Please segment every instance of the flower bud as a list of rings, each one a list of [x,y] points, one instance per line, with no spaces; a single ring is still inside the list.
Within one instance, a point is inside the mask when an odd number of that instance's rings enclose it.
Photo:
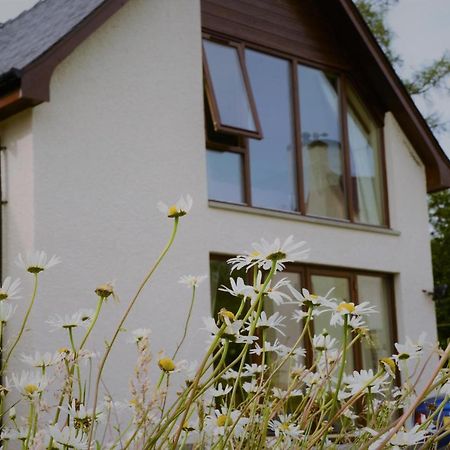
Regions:
[[[225,308],[222,308],[219,312],[218,314],[220,319],[225,320],[223,319],[227,318],[231,321],[233,321],[236,319],[235,314]]]
[[[162,358],[158,361],[158,365],[160,368],[162,370],[166,372],[170,372],[174,371],[176,367],[174,362],[171,358],[165,357],[163,358]]]
[[[95,290],[95,293],[100,297],[103,299],[107,299],[109,296],[113,294],[113,286],[109,283],[99,285]]]

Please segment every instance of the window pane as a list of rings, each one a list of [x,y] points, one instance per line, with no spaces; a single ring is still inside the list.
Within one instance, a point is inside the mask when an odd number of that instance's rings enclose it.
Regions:
[[[311,278],[313,294],[324,296],[333,288],[332,297],[340,301],[350,301],[349,281],[347,278],[341,277],[337,277],[313,275]],[[338,342],[342,343],[343,333],[343,326],[330,326],[331,313],[327,312],[321,314],[314,319],[314,331],[316,335],[321,334],[324,329],[327,331],[330,336],[336,338]],[[354,368],[354,364],[353,351],[349,351],[348,354],[346,369],[351,372]]]
[[[251,50],[246,50],[246,63],[264,136],[260,141],[249,139],[252,197],[252,205],[279,210],[297,210],[295,154],[290,66],[288,61]]]
[[[256,132],[256,129],[248,96],[243,77],[238,52],[236,48],[205,40],[203,42],[213,89],[219,111],[221,125],[239,128]]]
[[[208,186],[208,197],[212,200],[217,200],[235,203],[244,203],[244,190],[242,178],[242,155],[237,153],[216,151],[217,150],[207,150],[207,164]]]
[[[312,215],[339,218],[347,218],[347,212],[344,188],[342,144],[340,127],[339,104],[337,89],[337,79],[319,70],[299,65],[298,69],[303,158],[304,190],[306,213]]]
[[[301,333],[302,329],[302,324],[292,320],[293,313],[299,308],[297,303],[276,305],[273,301],[266,301],[264,307],[265,312],[268,316],[278,312],[287,318],[283,322],[286,326],[281,328],[285,336],[278,332],[272,329],[268,329],[266,340],[274,343],[277,338],[281,344],[291,347],[295,344]],[[274,376],[274,385],[283,389],[287,389],[291,380],[289,380],[289,369],[292,368],[292,362],[287,361]],[[297,290],[301,290],[301,277],[300,273],[284,272],[274,276],[273,284],[283,278],[288,278],[291,283]],[[277,360],[275,352],[270,352],[271,362]],[[299,364],[304,364],[304,358],[300,358],[297,362]],[[301,343],[297,348],[304,346]]]
[[[351,176],[354,193],[354,200],[355,220],[359,222],[380,225],[383,223],[380,158],[378,140],[378,130],[376,126],[361,103],[353,92],[349,90],[348,99],[348,131],[350,148],[351,170]]]
[[[370,368],[377,369],[379,359],[390,356],[393,351],[392,344],[392,334],[388,300],[388,280],[381,277],[371,276],[358,276],[357,279],[359,302],[368,301],[377,309],[378,313],[370,314],[366,316],[366,321],[369,328],[369,341],[363,340],[362,350],[363,364],[366,369]]]

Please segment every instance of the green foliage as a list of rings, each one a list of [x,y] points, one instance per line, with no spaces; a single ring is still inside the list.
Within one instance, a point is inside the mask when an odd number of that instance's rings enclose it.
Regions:
[[[389,29],[385,21],[385,17],[392,5],[398,3],[398,0],[355,0],[356,5],[365,19],[378,42],[389,59],[394,66],[399,66],[402,64],[402,60],[398,54],[392,49],[392,42],[394,35],[393,31]]]
[[[398,0],[354,0],[356,5],[362,14],[381,47],[397,71],[402,67],[403,61],[400,55],[395,52],[392,45],[395,34],[389,27],[386,22],[386,16],[392,6],[398,3]],[[407,79],[403,78],[403,82],[410,95],[425,97],[435,89],[440,89],[450,92],[448,82],[450,74],[450,54],[446,51],[441,57],[433,61],[429,64],[417,70]],[[433,132],[442,132],[447,131],[447,125],[442,120],[438,113],[432,113],[425,118]]]
[[[432,228],[432,238],[431,243],[433,266],[433,273],[435,286],[441,286],[445,285],[450,286],[450,189],[430,195],[429,200],[429,211],[430,221]],[[443,346],[450,337],[450,289],[448,289],[446,294],[441,298],[436,299],[437,318],[439,339]]]

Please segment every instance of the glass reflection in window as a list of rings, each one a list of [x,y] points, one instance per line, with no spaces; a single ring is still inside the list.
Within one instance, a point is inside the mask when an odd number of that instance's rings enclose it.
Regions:
[[[366,276],[358,275],[357,280],[359,303],[366,301],[370,302],[371,306],[375,306],[377,312],[373,314],[368,314],[365,318],[369,331],[368,339],[363,339],[362,346],[363,368],[370,368],[377,370],[379,360],[392,354],[393,350],[392,346],[393,338],[392,334],[389,310],[388,282],[385,278],[374,276]]]
[[[212,200],[217,200],[235,203],[244,203],[244,190],[242,172],[242,155],[238,153],[228,152],[224,152],[213,150],[207,150],[207,165],[208,187],[208,198]]]
[[[344,182],[342,158],[342,147],[337,86],[337,78],[319,70],[299,65],[298,70],[301,126],[302,135],[304,192],[306,214],[343,219],[347,217],[347,209],[344,188]]]
[[[350,151],[351,171],[351,175],[353,190],[353,199],[355,218],[357,222],[379,225],[383,222],[380,157],[379,153],[378,136],[378,130],[373,121],[352,90],[349,90],[348,99],[348,116],[347,116]]]
[[[247,68],[254,95],[263,134],[263,140],[249,139],[252,205],[267,208],[292,211],[297,210],[295,149],[294,138],[290,65],[289,61],[251,50],[247,49],[245,54]]]
[[[220,118],[216,118],[222,125],[257,132],[250,103],[243,76],[237,48],[216,43],[208,40],[203,41],[210,77],[210,79]]]

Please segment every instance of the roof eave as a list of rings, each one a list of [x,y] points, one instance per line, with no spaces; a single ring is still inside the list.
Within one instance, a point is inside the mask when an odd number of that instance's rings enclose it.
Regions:
[[[19,71],[14,69],[9,72],[14,72],[18,79],[18,85],[20,88],[20,96],[13,102],[10,101],[11,88],[4,88],[0,87],[0,121],[11,115],[31,106],[35,106],[50,99],[50,80],[53,73],[58,64],[113,15],[124,5],[130,0],[106,0],[95,9],[54,45],[32,62]],[[1,107],[3,98],[10,100],[5,101],[5,105]]]
[[[395,71],[387,57],[379,45],[364,19],[357,8],[351,0],[338,0],[338,3],[353,27],[363,41],[365,47],[369,52],[375,67],[379,71],[378,76],[385,88],[389,89],[391,93],[392,112],[403,130],[426,166],[427,190],[431,192],[450,188],[450,161],[434,135]],[[331,4],[326,1],[327,7]]]

